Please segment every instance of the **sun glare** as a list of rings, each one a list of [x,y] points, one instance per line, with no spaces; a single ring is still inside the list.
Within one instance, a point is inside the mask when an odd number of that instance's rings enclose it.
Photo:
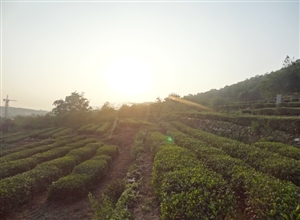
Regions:
[[[139,60],[131,58],[124,58],[113,62],[109,65],[106,72],[105,71],[105,76],[109,84],[113,90],[120,94],[128,96],[137,96],[141,95],[146,92],[150,91],[151,77],[149,68],[146,64]]]

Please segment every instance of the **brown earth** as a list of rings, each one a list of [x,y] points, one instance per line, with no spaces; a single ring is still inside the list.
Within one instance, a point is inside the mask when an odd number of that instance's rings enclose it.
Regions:
[[[46,220],[58,219],[67,220],[71,219],[74,220],[91,219],[93,216],[93,211],[87,197],[77,202],[70,204],[65,204],[51,203],[47,201],[46,192],[43,192],[36,196],[35,199],[28,203],[19,207],[11,213],[4,217],[5,220],[26,219],[35,220],[48,219]],[[121,179],[125,177],[129,167],[131,165],[132,161],[130,157],[130,148],[133,143],[133,139],[135,134],[138,130],[127,129],[124,129],[116,134],[112,135],[111,139],[107,139],[103,140],[98,137],[94,137],[97,139],[102,141],[106,144],[116,144],[119,146],[120,152],[119,154],[113,162],[108,174],[102,181],[97,188],[92,193],[98,200],[102,193],[106,188],[109,183],[117,179]]]
[[[153,160],[152,156],[149,151],[144,153],[138,158],[136,162],[138,164],[141,174],[141,178],[142,176],[141,182],[138,188],[139,195],[136,201],[135,202],[134,207],[131,211],[133,216],[133,219],[138,220],[160,220],[161,216],[159,208],[159,202],[157,198],[154,193],[153,189],[151,185],[151,176],[152,172]]]

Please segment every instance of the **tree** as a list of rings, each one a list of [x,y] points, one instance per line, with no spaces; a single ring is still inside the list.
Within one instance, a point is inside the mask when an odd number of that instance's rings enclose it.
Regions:
[[[211,101],[211,103],[210,103],[212,107],[215,107],[220,106],[225,104],[227,102],[225,100],[219,97],[214,97]]]
[[[289,67],[289,66],[293,65],[294,61],[294,58],[291,59],[288,55],[283,62],[283,68]]]
[[[94,119],[99,122],[108,121],[113,121],[117,116],[117,111],[109,102],[105,102],[101,108],[95,111],[96,118]]]
[[[60,126],[69,126],[73,128],[76,128],[83,125],[85,123],[87,123],[89,116],[88,114],[92,108],[89,106],[89,102],[88,99],[84,98],[84,94],[82,93],[80,94],[76,92],[72,92],[70,96],[67,96],[64,101],[62,99],[54,101],[53,105],[57,106],[56,107],[52,109],[52,113],[55,117],[55,123]]]
[[[62,99],[54,101],[53,105],[57,106],[56,107],[52,109],[52,113],[55,115],[67,114],[73,112],[86,112],[92,109],[89,105],[89,103],[88,99],[84,98],[84,94],[82,93],[80,94],[75,91],[76,92],[71,93],[71,95],[66,97],[64,102]]]

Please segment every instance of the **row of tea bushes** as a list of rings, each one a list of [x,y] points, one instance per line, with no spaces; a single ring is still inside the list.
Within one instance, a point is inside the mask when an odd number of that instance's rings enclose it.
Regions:
[[[161,133],[162,132],[157,131],[153,131],[148,133],[146,138],[145,139],[144,143],[146,146],[150,151],[153,157],[156,154],[160,147],[161,146],[173,146],[175,145],[171,137],[166,136]]]
[[[16,175],[12,177],[6,178],[0,181],[0,216],[2,216],[20,205],[25,203],[33,198],[38,192],[46,190],[53,182],[62,177],[72,172],[73,168],[77,165],[90,158],[94,156],[101,143],[100,142],[98,147],[93,144],[86,144],[87,142],[92,143],[97,141],[94,139],[86,139],[86,140],[68,145],[78,149],[71,150],[66,156],[49,161],[38,165],[33,169],[29,171]]]
[[[76,166],[73,170],[71,174],[61,178],[57,182],[52,183],[48,191],[48,200],[52,201],[56,201],[73,202],[82,198],[88,195],[89,191],[93,190],[104,176],[108,168],[108,163],[111,159],[109,158],[117,156],[118,150],[118,146],[108,145],[110,146],[103,146],[98,149],[94,157]],[[93,145],[99,146],[97,143]]]
[[[0,158],[13,153],[27,149],[34,148],[42,145],[46,145],[54,143],[57,140],[53,139],[48,139],[44,140],[37,142],[26,144],[23,145],[18,147],[12,148],[5,150],[0,150]]]
[[[58,132],[53,134],[52,137],[52,138],[56,138],[72,134],[72,129],[70,128],[66,128]]]
[[[145,121],[137,119],[131,118],[126,118],[118,120],[117,125],[118,128],[120,129],[127,128],[125,127],[135,129],[143,127],[148,127],[148,129],[155,129],[155,124]]]
[[[215,120],[220,121],[225,121],[245,126],[251,126],[253,122],[257,123],[263,128],[283,131],[293,135],[298,135],[300,132],[300,118],[298,117],[289,117],[269,116],[265,116],[243,115],[233,115],[213,113],[184,113],[180,114],[167,116],[170,118],[175,118],[177,117],[179,119],[183,117],[188,118],[191,120],[194,118],[198,118]],[[168,118],[165,119],[168,120]]]
[[[80,134],[84,134],[88,128],[93,127],[91,126],[95,126],[95,124],[91,123],[89,124],[84,125],[81,127],[76,131]]]
[[[102,124],[93,124],[93,123],[85,125],[78,129],[78,133],[81,134],[93,134],[102,135],[108,131],[111,126],[111,122],[106,122]]]
[[[1,179],[13,176],[20,173],[25,172],[33,168],[39,164],[65,155],[71,150],[74,149],[74,146],[67,145],[65,144],[72,144],[70,143],[75,142],[75,146],[82,146],[82,144],[86,144],[90,142],[90,140],[88,140],[78,141],[82,139],[83,138],[74,138],[73,140],[56,142],[53,144],[46,146],[38,147],[39,149],[33,148],[36,150],[34,155],[28,158],[23,159],[19,159],[7,162],[8,163],[2,163],[1,166],[0,175],[0,179]],[[26,152],[20,152],[20,154],[23,153],[28,153]],[[21,155],[19,156],[24,156],[25,154]]]
[[[99,127],[96,131],[97,136],[98,135],[102,135],[109,131],[109,130],[111,126],[111,122],[105,122],[104,124]]]
[[[159,196],[161,204],[161,209],[162,219],[223,219],[233,217],[236,213],[236,199],[232,191],[222,176],[210,170],[201,164],[194,153],[186,149],[176,146],[161,146],[155,156],[153,168],[153,183],[154,189]]]
[[[218,111],[233,111],[249,109],[256,109],[269,108],[284,107],[288,107],[295,108],[300,107],[300,102],[284,102],[277,104],[274,102],[270,103],[236,103],[225,105],[221,105],[214,108]]]
[[[300,115],[300,108],[291,108],[283,107],[281,108],[265,108],[253,110],[252,109],[249,113],[250,113],[254,115],[269,115],[286,116],[296,116]],[[248,113],[248,112],[243,111],[243,113]]]
[[[66,129],[67,128],[61,127],[57,128],[56,128],[47,132],[37,135],[37,137],[43,139],[47,138],[51,138],[53,135],[58,133]]]
[[[296,160],[300,160],[300,149],[293,146],[277,142],[257,142],[253,144],[256,147],[268,150],[279,154],[283,156],[292,158]]]
[[[17,151],[1,157],[0,159],[0,163],[8,162],[14,160],[25,158],[37,153],[43,152],[53,148],[59,147],[67,144],[73,142],[78,141],[84,138],[85,137],[73,137],[68,139],[57,141],[53,140],[51,144],[49,144],[48,145],[49,141],[42,141],[39,143],[31,144],[22,148],[16,148]]]
[[[29,137],[29,133],[27,132],[19,135],[18,135],[8,138],[5,139],[5,141],[4,139],[2,143],[6,144],[10,144],[18,142],[23,140]]]
[[[43,134],[55,130],[55,128],[47,128],[40,130],[36,130],[28,132],[21,132],[14,134],[8,134],[7,136],[3,137],[0,138],[0,141],[1,143],[10,144],[26,139],[30,138],[34,138],[38,137]]]
[[[167,130],[167,134],[172,136],[177,144],[192,150],[205,165],[223,176],[223,177],[230,185],[233,190],[235,195],[238,200],[239,210],[246,219],[283,219],[286,215],[291,219],[296,219],[300,212],[297,208],[300,201],[300,189],[291,183],[279,180],[275,178],[256,171],[240,159],[229,157],[225,152],[218,148],[210,147],[204,142],[193,138],[169,126]]]
[[[23,134],[27,133],[29,132],[16,132],[12,133],[1,133],[0,139],[0,143],[3,143],[6,139],[16,137]]]
[[[200,130],[194,129],[188,126],[178,122],[171,123],[180,130],[189,135],[197,139],[201,140],[205,142],[210,146],[220,148],[224,151],[229,155],[233,157],[238,158],[244,161],[257,170],[267,174],[269,174],[282,180],[288,180],[292,182],[299,187],[300,183],[300,162],[296,160],[282,156],[264,149],[259,148],[242,143],[231,139],[225,138],[209,133]]]

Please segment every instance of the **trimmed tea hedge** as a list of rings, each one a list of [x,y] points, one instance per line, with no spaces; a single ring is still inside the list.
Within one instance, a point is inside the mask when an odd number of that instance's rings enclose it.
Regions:
[[[111,122],[106,122],[96,130],[96,134],[98,135],[102,135],[108,131],[111,126]]]
[[[47,138],[52,137],[52,135],[57,133],[65,129],[66,128],[59,127],[61,128],[57,128],[53,130],[48,131],[50,132],[43,133],[37,136],[40,138]]]
[[[119,153],[118,146],[114,145],[105,145],[101,147],[97,150],[96,155],[107,155],[113,158]]]
[[[103,178],[108,167],[108,164],[106,160],[102,160],[105,158],[104,155],[111,156],[115,156],[118,151],[118,146],[103,146],[98,149],[95,157],[91,159],[80,164],[74,168],[71,174],[58,180],[51,185],[48,192],[48,200],[56,200],[68,202],[72,202],[87,196],[89,191],[93,190],[99,181]],[[109,161],[110,157],[106,157]]]
[[[178,121],[181,117],[185,117],[191,118],[191,120],[194,118],[201,118],[214,120],[225,121],[245,126],[251,126],[252,122],[258,122],[260,126],[267,128],[270,128],[274,130],[279,130],[284,131],[290,134],[297,135],[300,133],[300,118],[298,117],[290,117],[268,116],[258,116],[248,115],[234,116],[225,114],[209,113],[184,113],[180,114],[177,114],[177,116],[171,115],[173,116],[169,115],[168,117],[177,118]]]
[[[48,139],[46,140],[41,140],[43,141],[28,144],[15,148],[13,148],[5,150],[1,150],[0,153],[1,156],[0,157],[1,158],[9,154],[17,152],[23,150],[37,147],[42,145],[46,145],[54,143],[57,140],[52,139]]]
[[[72,129],[71,128],[67,128],[63,130],[53,134],[52,137],[55,138],[56,138],[67,135],[72,134]]]
[[[84,147],[70,151],[66,156],[49,161],[38,165],[33,169],[24,173],[16,175],[12,177],[6,178],[0,181],[0,216],[2,216],[20,205],[30,200],[36,193],[47,189],[50,184],[60,178],[72,172],[73,168],[78,164],[84,161],[84,159],[93,157],[97,149],[102,145],[99,142],[98,146],[88,144]],[[96,139],[87,139],[87,140],[96,142]]]
[[[93,126],[96,124],[91,123],[93,124],[88,124],[81,127],[77,130],[79,134],[81,134],[85,133],[86,129],[88,129],[88,128]]]
[[[236,198],[226,182],[220,175],[212,171],[201,165],[195,154],[186,149],[181,148],[177,146],[161,146],[155,157],[153,168],[153,182],[155,191],[158,193],[161,203],[161,207],[162,219],[224,219],[225,217],[229,218],[235,216],[236,204]]]
[[[169,127],[167,133],[174,137],[176,144],[180,145],[192,150],[205,165],[223,176],[224,179],[228,181],[235,194],[238,199],[239,209],[246,219],[281,219],[288,215],[292,219],[296,219],[300,210],[296,211],[300,200],[299,193],[299,188],[288,182],[281,181],[277,179],[262,173],[256,171],[240,159],[229,157],[225,152],[220,149],[212,147],[209,147],[203,142],[190,137],[170,126]]]
[[[277,142],[257,142],[253,144],[254,146],[259,148],[266,149],[273,152],[278,153],[283,156],[292,158],[298,160],[300,160],[300,149],[293,146]]]
[[[83,139],[83,137],[77,138],[79,137],[74,137],[76,138],[73,138],[61,141],[57,141],[51,144],[43,144],[43,143],[35,147],[27,149],[22,150],[22,149],[14,153],[4,156],[0,158],[0,163],[6,163],[10,161],[24,158],[29,157],[37,153],[44,152],[50,150],[50,149],[60,147],[73,142],[78,141],[81,139]]]
[[[300,162],[296,160],[282,156],[264,149],[262,149],[239,142],[231,139],[225,138],[209,133],[200,130],[194,129],[188,126],[178,122],[171,123],[180,130],[188,134],[197,139],[201,140],[205,142],[210,146],[220,148],[224,151],[229,155],[233,157],[238,158],[244,161],[253,167],[257,170],[267,174],[269,174],[282,180],[288,180],[292,182],[299,187],[300,183]]]

